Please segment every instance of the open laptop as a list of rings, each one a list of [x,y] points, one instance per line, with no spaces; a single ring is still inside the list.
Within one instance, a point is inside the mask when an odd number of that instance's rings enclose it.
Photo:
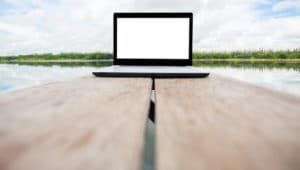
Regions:
[[[163,78],[194,78],[207,77],[210,73],[204,73],[199,70],[192,67],[192,44],[193,22],[193,13],[114,13],[114,41],[113,66],[102,68],[98,71],[92,73],[98,77],[140,77]]]

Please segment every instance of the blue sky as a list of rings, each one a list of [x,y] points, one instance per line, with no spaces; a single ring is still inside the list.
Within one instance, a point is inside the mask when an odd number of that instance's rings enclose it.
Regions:
[[[270,1],[256,4],[256,10],[260,11],[262,16],[264,17],[271,18],[286,17],[299,16],[300,14],[300,5],[299,1],[292,1],[276,0],[272,0]]]
[[[245,50],[269,49],[278,50],[300,48],[300,0],[183,0],[91,0],[87,1],[83,0],[0,0],[0,55],[11,55],[37,53],[84,52],[99,51],[112,51],[112,14],[116,11],[188,11],[194,12],[194,51],[222,51]]]

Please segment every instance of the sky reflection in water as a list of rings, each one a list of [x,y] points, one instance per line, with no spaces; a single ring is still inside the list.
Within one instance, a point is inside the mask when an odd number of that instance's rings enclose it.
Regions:
[[[49,67],[41,66],[29,66],[21,65],[0,64],[0,92],[8,91],[43,84],[53,81],[57,81],[75,78],[76,77],[87,75],[93,71],[91,70],[95,70],[94,68],[84,67],[65,67],[53,66]]]
[[[57,81],[64,80],[86,75],[91,75],[91,72],[100,68],[92,67],[67,67],[53,66],[49,67],[41,66],[31,66],[11,64],[0,64],[0,92],[4,92],[27,87],[34,86],[47,83],[53,81]],[[272,89],[281,91],[300,96],[300,72],[292,69],[267,69],[245,68],[217,67],[201,67],[200,70],[211,72],[211,76],[218,74],[231,77],[247,82]]]
[[[271,69],[267,69],[245,68],[237,68],[223,67],[219,67],[217,68],[201,68],[201,70],[211,72],[211,76],[213,76],[213,74],[219,74],[224,76],[231,77],[236,79],[254,84],[260,86],[279,91],[286,92],[290,94],[292,94],[300,96],[300,72],[292,69],[281,69],[283,68],[277,69],[275,68]]]

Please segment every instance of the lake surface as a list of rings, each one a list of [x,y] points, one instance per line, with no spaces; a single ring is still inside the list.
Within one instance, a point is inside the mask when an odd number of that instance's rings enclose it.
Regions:
[[[261,62],[257,63],[229,62],[226,63],[222,62],[199,62],[194,64],[198,69],[210,72],[212,77],[215,74],[226,76],[267,88],[295,95],[300,95],[300,63],[267,63]],[[65,63],[44,63],[29,63],[7,64],[0,64],[0,94],[9,91],[47,83],[54,81],[60,81],[91,74],[91,72],[96,70],[102,67],[111,65],[111,62],[87,62]]]

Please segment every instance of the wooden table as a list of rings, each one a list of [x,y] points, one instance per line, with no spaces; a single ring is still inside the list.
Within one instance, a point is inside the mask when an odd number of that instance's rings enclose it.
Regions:
[[[145,138],[145,129],[150,103],[151,79],[135,78],[103,78],[85,77],[63,82],[57,82],[35,87],[5,93],[0,95],[0,170],[22,170],[26,169],[35,170],[68,170],[79,169],[127,170],[141,169],[143,162],[143,157]],[[218,170],[270,169],[274,170],[285,169],[300,170],[300,97],[277,92],[227,78],[212,75],[208,78],[202,79],[155,79],[156,94],[155,113],[156,114],[154,155],[155,169],[160,170],[199,170],[203,169]]]
[[[45,85],[10,92],[0,95],[0,170],[76,170],[80,169],[85,170],[137,170],[141,168],[143,157],[144,135],[148,113],[151,87],[152,83],[150,79],[118,79],[86,77],[69,81],[52,83]]]
[[[212,75],[206,79],[161,79],[155,81],[156,95],[156,170],[162,170],[263,170],[300,170],[300,98],[248,84],[227,78]]]

